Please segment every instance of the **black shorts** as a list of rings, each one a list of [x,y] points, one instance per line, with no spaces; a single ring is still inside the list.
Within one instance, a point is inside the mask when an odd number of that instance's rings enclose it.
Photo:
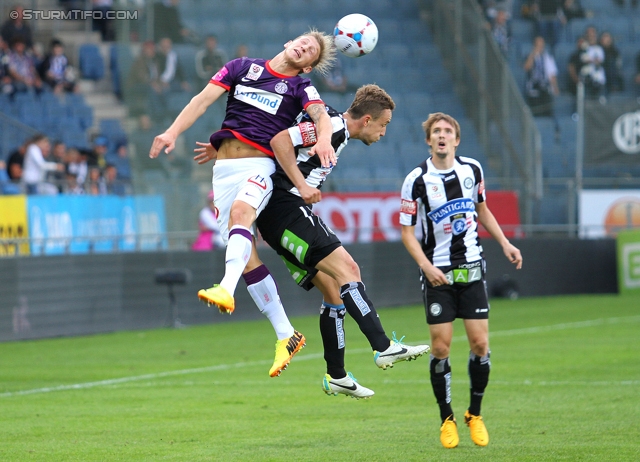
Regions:
[[[274,189],[273,194],[267,206],[258,217],[256,223],[262,237],[281,257],[297,284],[307,290],[315,287],[311,281],[319,271],[314,267],[337,248],[341,246],[341,242],[329,227],[317,216],[313,213],[311,208],[299,197],[286,191]]]
[[[489,313],[489,305],[485,277],[485,264],[484,259],[476,262],[459,265],[441,269],[453,283],[451,284],[434,287],[430,284],[421,269],[420,273],[427,324],[438,324],[452,322],[457,318],[466,319],[488,319]]]

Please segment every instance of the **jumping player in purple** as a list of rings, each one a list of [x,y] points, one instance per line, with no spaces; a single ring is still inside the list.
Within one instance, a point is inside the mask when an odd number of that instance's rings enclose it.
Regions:
[[[320,96],[309,80],[298,75],[313,71],[326,72],[336,58],[332,37],[313,29],[284,45],[284,50],[270,60],[242,57],[229,62],[213,76],[209,84],[183,109],[174,122],[163,134],[156,136],[149,154],[151,158],[157,157],[163,149],[168,153],[174,149],[177,137],[194,123],[219,97],[228,92],[225,117],[221,129],[211,136],[210,141],[215,151],[210,150],[193,158],[201,164],[216,158],[213,170],[213,189],[219,211],[218,222],[221,233],[227,245],[224,277],[220,283],[198,292],[198,297],[204,302],[217,306],[220,311],[231,314],[235,310],[234,294],[240,275],[244,277],[248,290],[261,312],[267,316],[277,334],[275,361],[270,371],[270,377],[278,376],[288,365],[293,355],[305,345],[305,337],[293,328],[287,317],[281,302],[274,279],[259,258],[255,244],[255,219],[266,205],[272,192],[271,174],[275,171],[274,155],[270,146],[271,138],[291,125],[302,109],[306,110],[318,127],[318,139],[314,151],[324,166],[335,165],[337,161],[331,142],[332,125]],[[253,270],[246,272],[248,262]]]

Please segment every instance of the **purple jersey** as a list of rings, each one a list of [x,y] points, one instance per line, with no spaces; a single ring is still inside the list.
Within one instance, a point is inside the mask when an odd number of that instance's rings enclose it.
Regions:
[[[290,127],[300,112],[311,104],[324,104],[315,88],[308,79],[297,76],[288,76],[276,73],[270,66],[268,60],[243,57],[230,61],[212,77],[210,83],[221,86],[229,92],[226,108],[226,114],[220,130],[212,134],[210,140],[212,145],[218,150],[223,139],[234,137],[256,148],[274,158],[269,142],[273,137],[281,131]]]

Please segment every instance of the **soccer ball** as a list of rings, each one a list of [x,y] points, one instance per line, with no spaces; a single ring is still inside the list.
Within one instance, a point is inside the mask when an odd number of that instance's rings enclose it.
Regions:
[[[366,16],[361,14],[349,14],[338,21],[334,29],[334,42],[338,50],[346,56],[356,58],[368,54],[375,48],[378,38],[378,29],[374,22]]]

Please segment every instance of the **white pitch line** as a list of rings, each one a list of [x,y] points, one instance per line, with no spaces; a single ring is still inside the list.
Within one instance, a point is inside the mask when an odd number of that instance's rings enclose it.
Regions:
[[[0,393],[0,398],[46,393],[60,391],[84,389],[145,380],[151,380],[165,377],[185,375],[254,366],[267,365],[272,361],[264,360],[258,361],[242,362],[231,364],[223,364],[212,366],[163,372],[89,382],[32,389]],[[491,332],[490,337],[520,335],[598,326],[606,324],[615,324],[640,322],[640,316],[630,316],[626,317],[615,317],[576,322],[534,327]],[[316,359],[324,357],[322,353],[297,355],[295,361]],[[349,354],[371,353],[370,349],[359,349],[347,350]],[[614,383],[635,385],[638,381],[623,381]],[[452,340],[456,341],[466,340],[466,336],[459,336]],[[425,343],[429,341],[424,341],[415,343]],[[551,384],[556,382],[544,382]]]

